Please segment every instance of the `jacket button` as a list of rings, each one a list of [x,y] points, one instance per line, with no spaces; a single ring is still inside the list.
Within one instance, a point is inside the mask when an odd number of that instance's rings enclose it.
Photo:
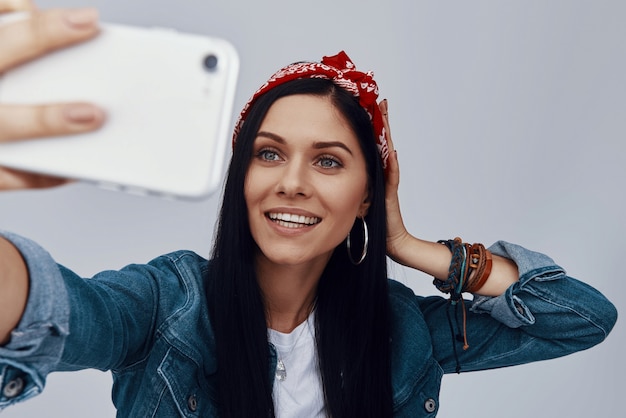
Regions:
[[[429,413],[435,412],[436,408],[436,402],[434,399],[430,398],[425,401],[424,406],[425,410]]]
[[[24,378],[18,377],[7,383],[3,389],[3,395],[7,398],[13,398],[21,394],[24,388]]]
[[[197,399],[195,395],[190,395],[188,398],[187,403],[188,407],[191,412],[196,412],[197,408]]]

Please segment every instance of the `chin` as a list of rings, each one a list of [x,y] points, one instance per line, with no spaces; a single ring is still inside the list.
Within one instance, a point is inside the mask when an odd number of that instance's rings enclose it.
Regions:
[[[297,253],[290,253],[287,251],[280,251],[275,248],[271,251],[265,252],[261,251],[260,256],[271,264],[296,267],[298,266],[316,264],[320,262],[326,263],[329,259],[332,252],[323,254],[316,255]]]

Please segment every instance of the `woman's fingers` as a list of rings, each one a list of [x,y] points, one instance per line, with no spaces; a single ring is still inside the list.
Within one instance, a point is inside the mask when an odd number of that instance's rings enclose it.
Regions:
[[[98,14],[96,9],[61,9],[31,13],[25,18],[0,26],[0,73],[10,68],[54,50],[90,39],[99,33]]]
[[[395,146],[392,139],[388,115],[388,102],[386,98],[379,103],[379,108],[383,117],[383,122],[387,137],[388,147],[390,155],[388,161],[389,166],[387,170],[387,192],[394,194],[396,193],[399,182],[399,168]]]
[[[102,110],[90,104],[84,103],[65,104],[34,106],[0,106],[0,142],[30,138],[55,136],[92,131],[104,123],[105,116]],[[16,170],[5,167],[0,167],[0,191],[54,187],[68,183],[67,179]]]
[[[33,173],[16,170],[4,167],[0,167],[0,191],[25,189],[44,188],[59,186],[70,182],[70,180]]]
[[[11,12],[25,12],[12,15],[0,24],[0,74],[13,67],[57,49],[75,44],[92,38],[99,32],[97,11],[93,9],[71,9],[44,11],[38,11],[31,0],[0,0],[0,14]],[[91,131],[101,126],[105,118],[104,111],[88,103],[64,103],[44,105],[18,105],[0,104],[0,142],[40,137],[50,137]],[[0,190],[10,190],[52,187],[67,183],[69,180],[38,174],[25,172],[0,166]]]
[[[399,250],[410,235],[408,233],[403,223],[398,196],[399,174],[399,167],[395,148],[391,138],[388,116],[388,105],[387,100],[383,100],[379,105],[383,118],[384,125],[387,135],[388,144],[390,155],[388,162],[389,166],[387,171],[386,184],[386,193],[385,197],[387,216],[387,252],[390,257],[395,260],[399,260]]]
[[[0,13],[12,12],[21,11],[31,11],[36,9],[32,1],[28,0],[0,0]]]
[[[31,11],[23,17],[0,26],[0,73],[25,61],[33,59],[50,51],[90,39],[98,33],[98,15],[96,9],[69,9],[45,11],[37,11],[31,1],[23,0],[0,0],[0,10],[9,11]],[[3,103],[0,107],[0,141],[5,141],[29,138],[64,135],[90,131],[99,127],[104,120],[104,113],[93,105],[82,103],[39,105],[26,106]]]
[[[388,99],[383,99],[379,104],[379,108],[382,114],[383,118],[383,122],[387,135],[388,146],[390,152],[394,152],[395,148],[394,148],[389,125],[388,110]]]
[[[0,105],[0,143],[12,140],[73,134],[88,132],[98,128],[102,125],[106,117],[102,110],[88,103],[72,103],[70,104],[62,104],[31,106]]]

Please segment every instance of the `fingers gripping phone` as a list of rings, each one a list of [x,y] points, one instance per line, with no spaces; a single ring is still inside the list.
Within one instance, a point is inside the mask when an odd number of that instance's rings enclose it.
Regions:
[[[88,101],[103,107],[107,113],[107,123],[99,131],[80,135],[13,142],[0,144],[0,165],[95,183],[104,187],[140,193],[156,194],[178,198],[202,198],[218,189],[226,150],[230,142],[232,109],[239,67],[238,55],[232,45],[223,39],[182,33],[167,29],[133,27],[103,23],[101,33],[94,40],[54,52],[44,57],[11,70],[0,76],[0,104],[37,104],[78,101]]]

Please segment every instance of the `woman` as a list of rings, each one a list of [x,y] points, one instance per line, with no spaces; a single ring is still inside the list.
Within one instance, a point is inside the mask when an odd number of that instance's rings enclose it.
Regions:
[[[435,416],[441,373],[495,368],[565,355],[598,344],[612,328],[616,316],[614,308],[599,292],[567,276],[547,257],[501,241],[487,250],[479,244],[465,246],[459,239],[432,243],[412,237],[403,226],[397,198],[398,165],[388,133],[386,101],[377,105],[377,88],[370,74],[359,72],[344,53],[324,59],[321,63],[292,64],[275,74],[255,95],[243,111],[235,132],[233,153],[211,262],[185,251],[164,255],[145,265],[131,265],[119,271],[106,271],[86,281],[52,260],[39,246],[15,234],[3,233],[0,242],[0,335],[1,407],[40,392],[47,372],[91,367],[112,370],[115,380],[113,397],[120,416],[360,416]],[[77,131],[95,129],[103,120],[99,110],[82,105],[77,113],[52,110],[54,116],[70,117],[71,123],[38,131],[35,124],[14,124],[6,115],[15,108],[0,109],[8,127],[2,140],[59,133],[69,128]],[[387,280],[385,254],[403,264],[435,276],[435,284],[451,297],[418,297],[399,283]],[[79,30],[61,37],[65,43],[94,35],[95,18],[89,23],[85,12]],[[33,187],[37,182],[29,174],[2,171],[16,181],[3,187]],[[475,294],[473,303],[460,298],[463,292]],[[43,178],[46,186],[57,181]],[[57,16],[40,15],[53,21]]]

